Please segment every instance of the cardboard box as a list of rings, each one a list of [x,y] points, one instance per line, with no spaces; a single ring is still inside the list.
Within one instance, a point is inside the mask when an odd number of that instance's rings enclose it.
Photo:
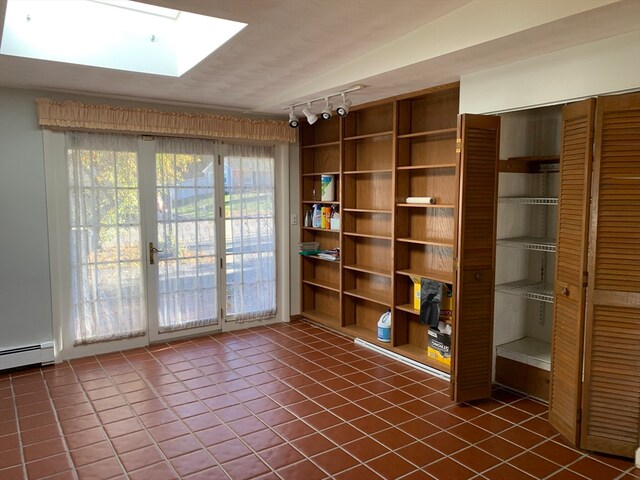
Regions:
[[[413,283],[413,308],[419,312],[421,307],[420,302],[421,294],[420,296],[421,288],[421,277],[412,275],[410,277]]]
[[[451,365],[451,336],[432,329],[428,329],[427,356],[441,362],[447,365]]]

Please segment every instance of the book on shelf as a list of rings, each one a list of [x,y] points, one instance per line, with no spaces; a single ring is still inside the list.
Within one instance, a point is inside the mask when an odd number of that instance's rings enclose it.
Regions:
[[[340,253],[338,248],[334,249],[328,250],[323,250],[317,253],[317,257],[324,259],[324,260],[337,261],[340,259]]]

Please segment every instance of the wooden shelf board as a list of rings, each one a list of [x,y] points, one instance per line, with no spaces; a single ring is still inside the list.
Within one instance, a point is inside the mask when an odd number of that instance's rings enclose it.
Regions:
[[[335,292],[340,293],[340,288],[339,284],[322,280],[314,279],[303,280],[303,283],[313,286],[330,290]]]
[[[340,201],[331,201],[311,200],[303,200],[302,204],[312,204],[331,205],[340,205]]]
[[[352,232],[344,232],[344,235],[347,236],[376,239],[385,240],[391,240],[391,236],[387,236],[368,234],[364,234]]]
[[[341,173],[338,171],[329,171],[325,172],[321,172],[305,173],[302,174],[303,177],[310,177],[326,175],[338,175]]]
[[[427,271],[429,270],[418,271],[410,269],[404,269],[402,270],[397,270],[396,273],[407,276],[414,276],[424,278],[428,278],[439,281],[445,283],[453,284],[454,276],[454,272],[438,271]]]
[[[446,134],[454,134],[458,132],[456,126],[451,128],[439,129],[426,131],[416,132],[405,134],[401,134],[397,135],[397,139],[407,139]]]
[[[538,163],[542,162],[555,163],[559,162],[561,156],[557,155],[541,155],[537,156],[532,156],[514,157],[510,157],[506,160],[513,160],[525,162],[531,162]]]
[[[426,349],[417,346],[412,344],[405,344],[394,347],[401,354],[423,364],[424,364],[448,374],[450,373],[450,366],[429,357],[428,357]]]
[[[340,326],[340,319],[338,318],[316,310],[309,310],[305,311],[301,311],[301,315],[309,319],[330,327],[335,328]]]
[[[337,229],[326,229],[314,227],[302,227],[303,230],[312,231],[316,231],[332,233],[338,233],[341,231]]]
[[[397,238],[398,243],[399,242],[411,243],[415,244],[430,245],[448,247],[454,247],[453,241],[449,240],[435,239],[420,239],[408,237],[403,237],[401,238]]]
[[[302,149],[310,149],[327,147],[334,146],[339,146],[341,141],[337,140],[339,141],[328,142],[316,144],[304,145],[303,144]]]
[[[356,264],[344,264],[343,268],[356,271],[383,276],[391,278],[391,272],[387,270]]]
[[[386,297],[378,293],[362,289],[354,289],[350,290],[345,290],[343,294],[380,304],[385,306],[390,307],[391,303],[390,299],[388,295]]]
[[[553,155],[551,156],[516,157],[512,157],[505,160],[500,160],[498,163],[499,172],[504,173],[535,173],[540,172],[541,165],[550,164],[555,164],[559,163],[559,156]]]
[[[398,203],[397,205],[398,207],[413,208],[433,208],[450,209],[454,209],[456,205],[444,204],[418,204],[402,203]]]
[[[394,133],[391,129],[390,131],[386,131],[367,134],[354,136],[344,137],[343,141],[351,141],[363,139],[373,138],[383,136],[390,136]]]
[[[393,169],[370,169],[368,170],[360,170],[344,171],[343,174],[348,175],[374,174],[388,174],[392,173]]]
[[[343,208],[343,212],[365,213],[386,214],[391,214],[392,210],[367,209],[363,208]]]
[[[333,263],[337,264],[338,265],[340,264],[340,260],[332,260],[320,257],[316,255],[299,255],[303,258],[306,258]]]
[[[419,315],[420,311],[413,308],[413,303],[409,304],[396,305],[396,309],[415,315]]]
[[[376,345],[381,346],[385,348],[389,348],[390,343],[385,342],[381,342],[377,337],[377,331],[358,325],[345,325],[344,328],[348,333],[348,334],[353,336],[367,341]]]
[[[417,170],[438,169],[453,168],[457,167],[455,163],[447,163],[443,164],[423,165],[418,165],[398,166],[396,170]]]

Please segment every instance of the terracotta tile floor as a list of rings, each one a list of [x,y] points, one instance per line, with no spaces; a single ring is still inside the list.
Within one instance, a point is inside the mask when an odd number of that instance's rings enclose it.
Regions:
[[[639,479],[640,473],[630,461],[579,452],[567,446],[546,421],[546,405],[499,388],[490,400],[464,405],[451,404],[446,394],[448,383],[353,344],[353,342],[303,322],[296,322],[183,341],[73,361],[50,367],[0,374],[0,479],[106,479],[113,478],[155,480],[178,478],[195,479],[263,479],[308,480],[327,478],[363,480],[384,478],[435,479]]]

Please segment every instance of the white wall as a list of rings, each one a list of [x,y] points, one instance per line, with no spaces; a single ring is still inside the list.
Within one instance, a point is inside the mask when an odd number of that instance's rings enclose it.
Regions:
[[[16,90],[0,89],[0,349],[38,343],[52,339],[52,313],[51,306],[47,225],[44,179],[43,144],[41,131],[37,124],[36,111],[33,94]]]
[[[469,113],[493,113],[558,103],[602,94],[640,89],[640,29],[630,33],[589,43],[471,74],[461,76],[460,112]]]

